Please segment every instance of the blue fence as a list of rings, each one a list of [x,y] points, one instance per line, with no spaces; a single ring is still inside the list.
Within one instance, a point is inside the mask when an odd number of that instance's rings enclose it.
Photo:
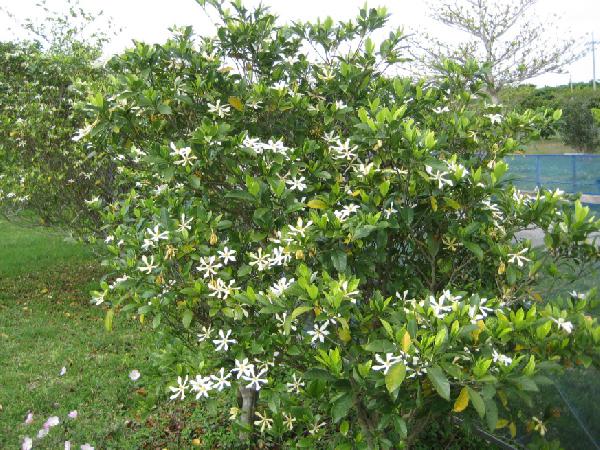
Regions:
[[[507,157],[506,161],[509,165],[509,173],[514,179],[515,184],[522,190],[533,190],[536,186],[551,189],[559,188],[567,193],[580,193],[594,195],[600,195],[600,155],[574,154],[553,154],[551,155],[514,155]]]

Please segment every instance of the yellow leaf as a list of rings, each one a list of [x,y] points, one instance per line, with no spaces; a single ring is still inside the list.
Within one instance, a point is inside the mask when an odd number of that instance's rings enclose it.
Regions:
[[[454,404],[453,412],[461,412],[468,406],[469,402],[469,396],[468,391],[466,387],[463,387],[459,395]]]
[[[509,423],[508,420],[504,419],[498,419],[498,421],[496,425],[496,429],[500,429],[505,427],[510,424]]]
[[[202,444],[201,443],[200,439],[197,438],[192,440],[192,445],[198,447]]]
[[[239,111],[243,111],[243,105],[239,97],[234,96],[230,96],[228,99],[229,104]]]
[[[502,260],[499,266],[497,271],[498,275],[501,275],[506,272],[505,271],[506,269],[505,264]]]
[[[437,201],[435,197],[436,196],[431,196],[430,198],[432,210],[435,212],[438,208]]]
[[[406,330],[402,339],[402,348],[405,353],[407,353],[410,347],[411,341],[410,333],[407,331]]]
[[[338,335],[341,340],[345,343],[349,342],[351,339],[351,334],[349,329],[347,328],[339,328],[338,331]]]
[[[318,209],[326,209],[327,207],[326,203],[321,200],[317,199],[313,199],[308,202],[307,205],[309,208]]]
[[[509,425],[509,430],[512,438],[515,438],[516,436],[516,426],[514,422],[511,422]]]

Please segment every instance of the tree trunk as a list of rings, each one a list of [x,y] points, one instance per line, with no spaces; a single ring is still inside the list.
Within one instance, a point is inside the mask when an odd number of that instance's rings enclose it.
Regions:
[[[238,399],[241,399],[241,418],[240,420],[245,429],[240,432],[239,438],[243,441],[247,440],[250,436],[246,429],[250,430],[254,427],[254,422],[256,403],[258,396],[258,391],[248,388],[240,386],[238,393]]]

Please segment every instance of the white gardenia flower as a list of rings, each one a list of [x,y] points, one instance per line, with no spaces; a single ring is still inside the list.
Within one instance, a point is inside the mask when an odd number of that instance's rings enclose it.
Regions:
[[[141,377],[141,373],[136,369],[135,369],[131,371],[130,370],[129,377],[132,381],[136,381]]]
[[[381,356],[377,354],[375,356],[375,360],[381,365],[373,366],[371,370],[378,371],[383,371],[383,374],[386,375],[391,367],[398,362],[402,361],[402,358],[398,356],[394,356],[393,353],[385,353],[385,361]]]
[[[359,177],[363,178],[368,176],[373,169],[374,166],[372,162],[366,165],[362,163],[361,163],[353,168]]]
[[[323,134],[323,138],[327,143],[331,144],[336,142],[340,140],[339,136],[336,135],[334,131],[330,131],[332,132],[327,132]]]
[[[450,174],[446,171],[435,170],[435,173],[431,166],[426,166],[425,168],[430,177],[430,180],[438,182],[438,188],[442,190],[445,185],[453,186],[453,181],[443,177]]]
[[[310,331],[306,333],[312,336],[311,343],[315,344],[317,340],[323,343],[325,338],[328,334],[330,334],[328,330],[327,329],[329,322],[325,321],[321,326],[320,328],[319,325],[315,323],[314,325],[314,329]]]
[[[577,291],[573,290],[570,294],[571,297],[575,299],[585,299],[586,295],[585,293],[578,293]]]
[[[290,225],[288,226],[290,235],[295,236],[300,235],[301,237],[305,237],[305,233],[307,229],[311,226],[313,222],[309,220],[304,226],[303,219],[299,217],[297,220],[296,226]]]
[[[151,273],[153,269],[157,268],[158,266],[154,264],[154,256],[150,256],[149,260],[146,255],[142,255],[142,261],[144,265],[138,268],[138,270],[147,274]]]
[[[508,260],[509,263],[516,263],[518,267],[523,267],[525,261],[526,262],[530,262],[531,260],[522,255],[530,250],[528,249],[530,248],[525,248],[520,251],[516,253],[512,254],[508,254],[509,259]]]
[[[241,378],[245,375],[253,373],[254,369],[254,365],[251,363],[249,363],[248,358],[245,358],[245,359],[241,361],[237,359],[235,361],[235,368],[231,370],[232,373],[237,371],[237,379]]]
[[[271,429],[273,424],[273,419],[271,419],[267,416],[266,411],[264,415],[259,412],[256,412],[256,416],[258,416],[260,420],[255,420],[254,423],[256,426],[260,426],[260,430],[262,434],[266,429]]]
[[[300,376],[300,378],[297,377],[295,373],[292,376],[292,381],[286,384],[288,393],[296,393],[296,394],[300,393],[305,384]]]
[[[203,278],[207,278],[217,274],[217,269],[221,268],[222,264],[217,262],[216,256],[210,256],[206,257],[200,257],[200,265],[195,268],[200,272],[204,272]]]
[[[443,319],[446,315],[446,313],[452,311],[452,306],[444,306],[444,301],[445,297],[441,296],[437,302],[434,296],[430,296],[429,301],[430,307],[433,312],[434,316],[439,319]]]
[[[306,178],[302,176],[300,177],[296,177],[290,180],[286,180],[285,183],[289,185],[289,189],[292,190],[304,191],[307,187],[307,183],[306,185],[305,182]]]
[[[257,373],[254,371],[256,370],[254,366],[252,366],[252,369],[243,376],[242,379],[250,383],[245,387],[251,388],[257,391],[261,390],[261,384],[267,384],[268,380],[265,378],[260,378],[267,373],[267,367],[263,368]]]
[[[493,125],[494,124],[498,124],[502,122],[503,118],[504,117],[500,114],[489,114],[485,116],[485,117],[489,118]]]
[[[221,105],[221,101],[217,100],[215,104],[208,103],[208,108],[209,112],[217,114],[220,118],[224,118],[228,115],[230,111],[230,107],[227,105]]]
[[[250,256],[254,261],[249,262],[249,265],[252,266],[256,265],[259,271],[263,271],[269,267],[270,267],[270,257],[272,256],[267,253],[263,255],[261,246],[259,247],[256,254],[251,253]]]
[[[192,149],[189,147],[185,147],[178,149],[172,141],[170,144],[172,151],[170,154],[172,156],[182,158],[174,162],[174,164],[179,165],[185,166],[189,164],[193,164],[193,160],[195,160],[198,158],[192,154]]]
[[[275,283],[270,287],[270,291],[275,295],[277,296],[281,296],[284,292],[287,289],[295,282],[294,278],[289,279],[288,281],[286,277],[282,277]]]
[[[281,315],[278,313],[275,314],[275,317],[278,322],[277,327],[281,329],[281,333],[282,331],[283,333],[286,320],[287,320],[288,314],[287,312],[283,312]],[[295,324],[295,320],[291,322],[290,326],[290,330],[294,331],[298,330]]]
[[[284,412],[283,415],[284,418],[283,423],[288,429],[288,430],[292,431],[294,426],[294,422],[296,422],[296,418]]]
[[[213,388],[219,390],[217,391],[221,391],[226,387],[230,387],[231,383],[227,380],[231,377],[231,373],[225,374],[225,369],[222,367],[216,375],[211,375],[210,378],[214,381]]]
[[[359,148],[356,146],[350,146],[350,140],[346,139],[343,143],[339,140],[337,140],[337,146],[331,146],[330,150],[333,154],[334,158],[339,159],[345,159],[350,160],[357,157],[357,154],[354,152]]]
[[[191,229],[191,223],[193,219],[194,218],[190,218],[186,220],[185,214],[183,213],[182,212],[181,216],[177,230],[178,232],[183,233],[184,230],[190,231]]]
[[[288,263],[292,260],[292,256],[290,252],[285,249],[286,248],[279,246],[281,247],[274,248],[270,260],[270,266],[279,266],[284,265]]]
[[[225,265],[230,261],[235,262],[236,260],[236,256],[235,258],[236,251],[228,248],[226,245],[223,249],[223,251],[219,251],[217,252]]]
[[[150,239],[154,242],[158,243],[161,240],[167,240],[170,232],[166,231],[160,232],[159,229],[160,225],[158,223],[153,229],[149,228],[146,229],[146,232],[150,235]]]
[[[499,353],[494,349],[492,352],[493,362],[498,362],[507,366],[511,365],[512,363],[513,359],[505,355]]]
[[[450,110],[448,106],[443,106],[445,107],[438,107],[433,109],[433,112],[437,114],[440,114],[445,112],[449,112]]]
[[[196,377],[190,381],[190,386],[191,386],[190,390],[197,393],[196,398],[197,400],[203,397],[208,398],[208,392],[213,389],[213,385],[211,381],[210,377],[203,377],[200,375],[196,375]]]
[[[337,217],[340,222],[344,222],[351,214],[356,212],[359,210],[360,206],[361,205],[351,204],[346,206],[345,206],[340,210],[334,211],[334,215]]]
[[[386,219],[390,219],[391,216],[398,212],[394,207],[394,203],[392,201],[388,207],[389,208],[384,209],[384,215]]]
[[[212,328],[210,325],[209,327],[203,326],[202,328],[202,332],[197,334],[198,341],[201,342],[211,338],[212,332]]]
[[[232,330],[229,330],[225,333],[222,329],[218,331],[219,339],[214,339],[213,342],[216,346],[215,351],[228,351],[229,347],[229,344],[234,344],[238,341],[234,339],[229,339],[231,334]]]
[[[178,376],[177,382],[177,386],[170,386],[169,389],[174,393],[170,397],[171,400],[177,399],[178,397],[182,400],[186,399],[185,398],[185,392],[188,388],[188,377],[187,374],[183,380],[181,376]]]
[[[558,328],[564,330],[569,335],[572,331],[574,326],[573,326],[572,322],[568,321],[564,321],[566,320],[564,318],[560,318],[556,319],[555,318],[551,318],[553,322],[555,322],[558,326]]]

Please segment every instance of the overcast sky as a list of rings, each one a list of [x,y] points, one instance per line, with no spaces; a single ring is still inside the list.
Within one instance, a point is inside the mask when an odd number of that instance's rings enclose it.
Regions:
[[[212,34],[213,28],[202,10],[194,0],[80,0],[81,5],[86,9],[92,11],[102,9],[108,15],[112,16],[115,23],[124,30],[111,44],[110,51],[116,52],[130,45],[133,39],[149,42],[162,42],[170,35],[168,28],[173,25],[193,25],[198,34]],[[561,25],[591,41],[591,32],[595,32],[596,39],[600,41],[600,0],[539,0],[536,13],[542,18],[552,13],[559,14]],[[364,4],[364,0],[263,0],[284,21],[300,20],[304,21],[322,17],[330,16],[338,20],[345,20],[355,16],[359,8]],[[425,0],[369,0],[368,6],[386,6],[392,15],[388,26],[395,28],[400,26],[418,28],[425,26],[432,27],[445,38],[451,40],[455,38],[456,32],[434,25],[427,17]],[[566,69],[567,74],[548,74],[531,81],[539,85],[568,84],[570,75],[573,81],[589,81],[592,77],[592,58],[590,52],[586,57]],[[12,11],[18,18],[39,15],[39,9],[34,7],[38,0],[0,0],[0,6]],[[5,15],[0,13],[0,40],[15,39],[14,26],[11,31]],[[65,0],[48,0],[48,4],[55,9],[64,8]],[[246,0],[243,4],[250,5],[258,4],[258,0]],[[596,76],[600,79],[600,59]],[[564,30],[556,30],[556,35],[562,35]],[[596,54],[600,58],[600,51]]]

